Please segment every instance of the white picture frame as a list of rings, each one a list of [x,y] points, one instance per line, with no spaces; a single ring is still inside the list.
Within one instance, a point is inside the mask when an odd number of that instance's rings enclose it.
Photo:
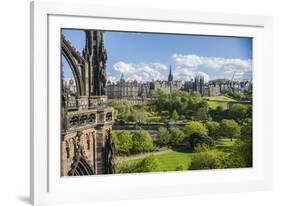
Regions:
[[[238,192],[271,189],[273,183],[272,166],[273,158],[272,154],[273,144],[273,98],[272,23],[272,17],[262,16],[168,10],[151,8],[143,9],[136,8],[95,5],[90,3],[77,3],[42,1],[33,1],[31,5],[31,112],[31,153],[30,157],[31,163],[30,173],[31,177],[30,187],[31,200],[34,205],[54,203],[88,202],[95,201],[174,196],[180,196],[194,194],[205,194],[227,192]],[[83,28],[132,31],[217,35],[253,37],[254,93],[253,113],[254,129],[254,166],[250,169],[237,169],[163,173],[97,176],[70,178],[60,178],[60,144],[59,127],[60,123],[59,88],[60,79],[59,73],[60,59],[58,55],[60,36],[60,29],[65,27],[72,28]]]

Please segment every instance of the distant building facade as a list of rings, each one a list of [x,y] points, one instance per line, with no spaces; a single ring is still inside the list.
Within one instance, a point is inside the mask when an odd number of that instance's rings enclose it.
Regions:
[[[136,80],[132,81],[126,81],[122,73],[120,80],[116,82],[107,81],[107,95],[109,99],[125,99],[132,103],[132,105],[138,105],[150,100],[149,96],[150,90],[157,90],[159,89],[168,94],[170,94],[180,90],[183,90],[191,93],[196,92],[202,96],[218,96],[223,94],[231,90],[237,92],[244,92],[248,91],[251,87],[250,81],[234,81],[223,79],[213,80],[205,83],[204,76],[197,74],[193,80],[183,82],[178,80],[174,80],[171,65],[170,67],[169,74],[167,80],[159,80],[147,82],[137,82]]]
[[[168,76],[168,81],[162,80],[152,81],[150,85],[150,89],[155,90],[159,89],[166,93],[170,94],[179,90],[182,89],[183,86],[181,81],[175,80],[173,78],[172,69],[170,65],[169,75]]]
[[[116,82],[112,82],[108,81],[107,84],[107,93],[108,99],[118,99],[120,100],[125,99],[132,103],[132,105],[137,105],[141,104],[146,101],[149,100],[149,94],[150,90],[155,90],[159,89],[169,94],[179,90],[182,89],[182,83],[181,81],[173,80],[173,76],[171,66],[170,67],[170,71],[168,77],[168,81],[162,80],[160,80],[148,82],[142,83],[144,82],[137,82],[136,80],[132,81],[126,81],[123,74],[121,76],[120,80]]]
[[[186,81],[184,84],[184,90],[190,92],[196,92],[202,95],[203,96],[204,96],[210,93],[209,90],[210,90],[208,85],[205,85],[204,81],[204,77],[201,75],[197,74],[195,77],[194,82],[192,78],[190,81]]]
[[[116,83],[108,81],[107,86],[107,93],[108,99],[118,99],[120,100],[125,99],[129,101],[133,105],[141,105],[147,96],[149,91],[149,84],[145,83],[140,83],[135,80],[133,81],[127,81],[124,79],[124,75],[122,73],[120,80]]]

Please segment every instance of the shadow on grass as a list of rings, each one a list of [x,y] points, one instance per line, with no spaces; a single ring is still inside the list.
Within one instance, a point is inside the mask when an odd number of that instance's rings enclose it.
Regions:
[[[192,147],[187,146],[183,145],[185,146],[175,146],[171,148],[174,152],[175,151],[183,153],[193,153],[192,149],[190,148]]]

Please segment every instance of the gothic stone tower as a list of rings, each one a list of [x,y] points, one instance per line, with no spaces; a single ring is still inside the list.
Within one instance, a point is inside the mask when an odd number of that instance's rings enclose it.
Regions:
[[[85,46],[82,55],[68,42],[62,34],[62,54],[69,64],[72,71],[77,89],[77,93],[74,98],[69,96],[69,89],[62,84],[61,141],[61,176],[67,176],[89,175],[102,174],[109,174],[114,173],[114,146],[111,137],[111,133],[113,122],[113,109],[107,106],[107,98],[105,95],[105,87],[106,77],[105,73],[107,56],[103,43],[103,34],[101,31],[85,30],[86,39]]]

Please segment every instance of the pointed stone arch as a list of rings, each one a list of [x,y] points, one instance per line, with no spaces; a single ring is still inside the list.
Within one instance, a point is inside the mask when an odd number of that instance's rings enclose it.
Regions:
[[[65,38],[62,38],[61,52],[64,57],[68,63],[70,67],[73,74],[77,89],[77,92],[78,96],[82,96],[85,95],[84,81],[81,73],[83,69],[83,66],[85,62],[84,60],[70,44]]]
[[[73,163],[71,167],[72,168],[69,172],[68,175],[71,176],[77,176],[90,175],[94,175],[94,171],[93,170],[84,158],[80,157],[78,157]]]

